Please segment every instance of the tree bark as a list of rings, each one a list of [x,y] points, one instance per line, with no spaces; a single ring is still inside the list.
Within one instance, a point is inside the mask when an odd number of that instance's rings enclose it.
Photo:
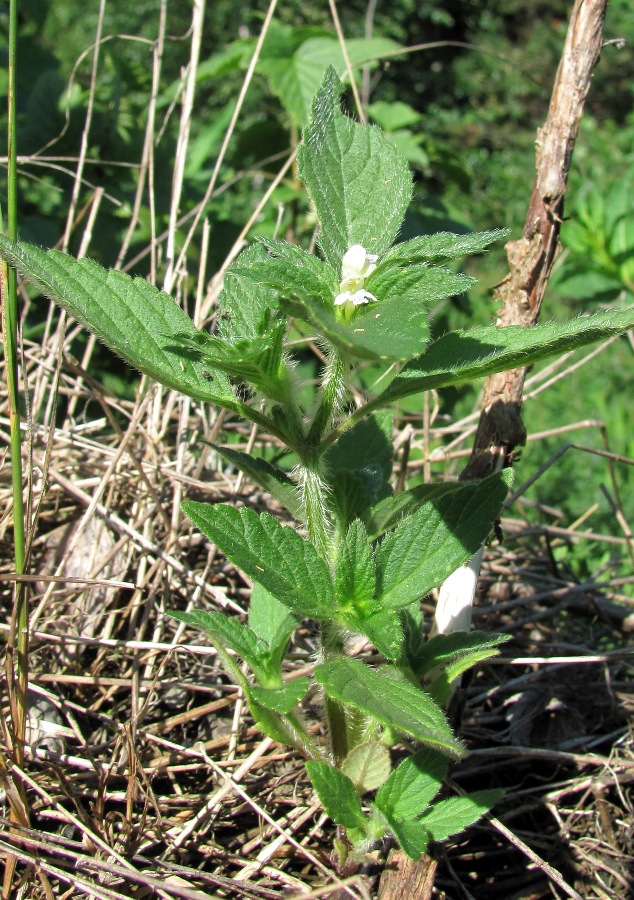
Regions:
[[[559,235],[563,212],[563,204],[572,154],[594,66],[599,58],[607,0],[576,0],[573,10],[545,124],[537,133],[537,174],[522,237],[506,245],[510,272],[496,290],[495,298],[502,303],[497,325],[533,325],[538,321],[541,305],[554,262],[560,250]],[[479,423],[470,460],[461,477],[467,479],[484,477],[501,468],[498,461],[501,456],[504,465],[511,464],[515,448],[526,443],[526,433],[521,418],[522,396],[527,367],[490,376],[485,383]]]

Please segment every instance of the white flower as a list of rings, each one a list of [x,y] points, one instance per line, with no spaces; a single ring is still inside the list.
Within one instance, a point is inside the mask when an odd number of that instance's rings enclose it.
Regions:
[[[376,269],[377,255],[367,253],[362,245],[358,244],[350,247],[343,257],[342,264],[342,279],[340,283],[340,292],[335,298],[335,306],[343,306],[346,318],[351,317],[353,311],[356,306],[366,304],[377,299],[373,294],[363,288],[364,280]]]

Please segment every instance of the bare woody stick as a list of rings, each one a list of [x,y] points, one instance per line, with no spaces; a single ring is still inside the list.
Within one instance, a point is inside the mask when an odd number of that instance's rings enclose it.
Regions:
[[[560,250],[559,235],[571,158],[591,80],[592,71],[600,55],[607,0],[576,0],[573,10],[545,124],[537,133],[536,179],[522,236],[506,245],[509,273],[496,290],[495,299],[502,302],[497,325],[534,325],[538,320],[542,301],[554,262]],[[485,383],[479,423],[470,460],[461,476],[463,480],[483,478],[511,464],[515,448],[525,443],[526,433],[521,417],[522,396],[527,369],[521,368],[489,376]],[[453,573],[440,590],[433,631],[445,633],[470,629],[472,605],[481,561],[481,552],[469,563]]]

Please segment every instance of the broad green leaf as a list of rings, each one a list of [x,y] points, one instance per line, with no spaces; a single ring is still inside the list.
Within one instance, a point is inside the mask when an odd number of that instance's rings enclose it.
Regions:
[[[339,41],[330,37],[320,36],[304,40],[291,55],[280,55],[275,58],[264,58],[258,67],[266,76],[272,91],[281,101],[296,125],[303,126],[307,121],[312,101],[322,82],[327,68],[332,65],[342,76],[346,67]],[[352,65],[361,61],[369,62],[376,57],[382,58],[395,53],[400,49],[399,45],[388,39],[380,38],[352,39],[346,42],[346,50]]]
[[[469,276],[452,272],[442,267],[425,264],[381,262],[365,281],[364,287],[374,295],[379,302],[370,308],[381,313],[383,306],[388,306],[391,301],[398,297],[399,309],[404,311],[410,307],[407,323],[412,330],[416,329],[419,345],[426,342],[428,331],[426,316],[432,304],[442,299],[462,294],[475,284],[475,279]],[[409,339],[408,346],[413,346],[413,339]],[[422,352],[419,347],[417,353]]]
[[[493,242],[500,239],[510,233],[505,228],[490,231],[464,234],[454,234],[442,231],[432,235],[422,235],[408,241],[396,244],[383,257],[382,264],[395,263],[408,266],[415,263],[434,262],[446,259],[455,259],[481,252],[487,248]]]
[[[391,412],[382,411],[357,422],[354,427],[343,433],[339,439],[326,451],[325,462],[328,470],[333,473],[343,469],[355,471],[378,466],[382,474],[384,482],[388,480],[392,472],[393,452],[392,438],[393,416]]]
[[[420,676],[439,666],[447,666],[468,657],[473,653],[484,652],[488,656],[497,655],[499,646],[510,639],[510,635],[498,634],[491,634],[484,632],[472,631],[470,632],[454,632],[450,634],[437,634],[424,644],[416,661],[415,672]]]
[[[249,454],[227,447],[222,447],[215,444],[210,444],[219,455],[242,471],[255,483],[278,500],[297,520],[301,521],[304,514],[300,496],[297,487],[286,473],[261,458],[254,457]]]
[[[264,648],[253,631],[247,626],[240,623],[230,616],[210,610],[193,610],[189,612],[172,611],[169,616],[187,624],[192,625],[209,635],[215,644],[219,642],[232,650],[246,661],[252,668],[257,669],[260,655]]]
[[[224,274],[224,286],[218,300],[219,326],[221,335],[230,343],[259,338],[277,326],[278,310],[278,294],[271,288],[267,287],[251,275],[251,268],[256,267],[268,258],[266,251],[260,244],[254,244],[241,253]]]
[[[454,737],[442,711],[425,692],[408,682],[396,681],[354,659],[340,657],[321,664],[315,671],[315,678],[324,688],[328,695],[346,705],[368,713],[383,724],[411,735],[424,742],[436,746],[448,755],[460,757],[464,752],[460,742]]]
[[[79,260],[54,250],[44,251],[30,244],[14,242],[0,234],[0,254],[39,287],[42,293],[62,307],[73,317],[131,365],[166,386],[198,400],[213,402],[235,411],[239,408],[226,377],[219,372],[209,372],[204,364],[196,360],[188,360],[164,348],[165,335],[179,333],[195,339],[200,332],[172,298],[140,278],[133,278],[119,271],[105,269],[88,259]]]
[[[441,841],[462,831],[477,821],[495,805],[503,795],[503,791],[494,789],[476,792],[463,797],[453,797],[434,804],[431,810],[418,820],[429,833],[433,841]]]
[[[623,333],[634,326],[634,307],[621,310],[613,310],[575,319],[566,323],[539,324],[531,327],[511,326],[500,328],[493,326],[476,327],[466,332],[450,332],[430,345],[422,356],[408,364],[383,393],[370,405],[373,409],[409,395],[465,382],[516,367],[530,365],[540,360],[565,353],[579,347]]]
[[[388,496],[372,507],[363,518],[370,540],[374,540],[397,525],[404,517],[414,512],[424,504],[446,494],[450,494],[460,490],[465,484],[461,482],[448,482],[444,483],[418,485],[410,490]]]
[[[354,747],[348,755],[342,765],[341,770],[354,784],[356,791],[360,795],[366,792],[380,787],[386,780],[390,774],[391,767],[390,752],[383,742],[368,741]]]
[[[380,609],[365,616],[360,613],[350,612],[343,619],[343,624],[352,631],[358,631],[366,636],[379,652],[389,660],[398,660],[402,654],[404,635],[400,617],[398,611],[389,609]]]
[[[442,495],[424,504],[419,510],[403,519],[396,529],[384,538],[375,554],[378,582],[377,602],[382,606],[396,608],[406,606],[425,595],[474,554],[488,534],[507,494],[509,474],[500,473],[478,482],[468,482],[458,491]]]
[[[419,820],[414,820],[410,819],[402,820],[385,816],[394,835],[397,840],[400,847],[411,860],[418,860],[426,850],[429,843],[430,837],[426,829],[421,825]]]
[[[305,764],[310,778],[325,811],[335,823],[347,828],[357,828],[365,830],[366,821],[358,795],[352,781],[339,770],[325,763],[310,761]]]
[[[251,687],[251,694],[258,703],[268,709],[283,713],[289,713],[306,693],[310,685],[310,678],[302,677],[286,682],[281,688]]]
[[[326,621],[333,616],[333,585],[326,564],[311,543],[303,539],[291,528],[282,526],[266,512],[259,516],[251,510],[223,504],[214,505],[189,501],[182,504],[182,508],[194,523],[229,559],[252,579],[261,584],[279,600],[300,616]]]
[[[289,611],[287,606],[283,604],[260,584],[256,582],[252,590],[249,607],[248,620],[249,627],[263,644],[270,650],[274,650],[282,645],[285,647],[297,623],[296,619]]]
[[[407,104],[399,101],[393,102],[378,101],[367,106],[367,113],[381,128],[388,132],[406,128],[423,120],[423,115]]]
[[[377,793],[375,804],[389,819],[412,819],[421,815],[427,808],[441,788],[448,769],[448,762],[442,755],[430,748],[424,748],[402,762],[394,769],[390,776]]]
[[[312,200],[321,224],[319,242],[327,261],[339,275],[344,254],[352,245],[361,244],[370,253],[381,255],[391,246],[398,232],[411,197],[412,181],[408,166],[377,127],[359,125],[343,115],[340,109],[340,98],[343,88],[334,70],[329,68],[312,107],[312,116],[298,152],[299,174]]]
[[[365,359],[408,360],[421,351],[427,339],[427,314],[423,298],[413,303],[410,296],[394,294],[385,298],[377,297],[378,302],[370,302],[348,323],[337,318],[334,303],[336,293],[326,297],[297,283],[288,281],[285,288],[281,276],[278,284],[282,294],[282,306],[291,315],[305,321],[345,354],[357,356]],[[268,271],[269,280],[273,277]]]
[[[335,575],[335,594],[338,606],[342,608],[351,607],[362,616],[371,610],[376,585],[375,564],[365,528],[361,522],[356,520],[350,526],[339,547]]]

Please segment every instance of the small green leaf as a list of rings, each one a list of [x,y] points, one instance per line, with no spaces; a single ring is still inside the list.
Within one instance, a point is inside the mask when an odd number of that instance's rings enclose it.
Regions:
[[[344,432],[341,436],[325,453],[325,461],[328,471],[335,473],[340,470],[364,470],[369,467],[378,468],[385,482],[389,479],[392,471],[393,455],[392,433],[393,419],[391,412],[382,411],[358,422],[350,429]]]
[[[289,611],[287,606],[282,603],[260,584],[256,582],[253,587],[249,606],[248,625],[260,641],[270,650],[274,650],[283,644],[285,647],[297,623],[296,619]]]
[[[313,104],[311,120],[304,132],[304,140],[298,151],[298,165],[300,178],[306,186],[321,222],[320,243],[326,259],[339,275],[344,254],[352,245],[361,244],[370,253],[382,255],[393,242],[400,227],[411,196],[412,180],[406,163],[377,127],[359,125],[343,115],[340,109],[340,96],[344,88],[331,67]]]
[[[219,642],[224,646],[228,647],[245,660],[252,668],[257,669],[259,660],[259,655],[264,648],[258,640],[254,632],[247,626],[240,623],[227,615],[210,610],[195,610],[188,612],[172,611],[169,616],[190,625],[192,625],[209,635],[215,643]]]
[[[400,847],[411,860],[418,860],[426,850],[429,843],[430,837],[426,829],[421,825],[419,820],[400,820],[386,816],[389,825]]]
[[[439,666],[448,666],[467,658],[473,653],[478,653],[482,652],[486,654],[483,658],[496,655],[499,651],[499,645],[509,640],[511,635],[495,634],[490,634],[486,632],[473,631],[471,632],[454,632],[450,634],[437,634],[424,644],[416,661],[415,670],[417,675],[421,676]]]
[[[376,580],[374,560],[365,529],[361,522],[356,520],[350,526],[340,545],[337,559],[335,577],[335,594],[338,606],[342,608],[351,606],[362,615],[371,609],[376,585]]]
[[[459,491],[442,495],[422,506],[419,510],[402,520],[396,529],[384,538],[375,555],[379,585],[377,600],[381,606],[396,608],[406,606],[425,595],[474,554],[488,534],[492,523],[499,512],[508,490],[508,476],[503,472],[478,482],[466,482]]]
[[[323,620],[331,619],[334,609],[333,585],[326,564],[311,543],[303,539],[290,528],[282,526],[266,512],[258,516],[246,507],[239,510],[227,504],[214,505],[189,501],[182,504],[182,508],[194,523],[228,558],[251,578],[261,584],[283,603],[300,616]]]
[[[428,813],[418,820],[429,833],[433,841],[441,841],[462,831],[477,821],[495,805],[503,795],[504,791],[493,789],[476,792],[463,797],[454,797],[437,802]]]
[[[436,746],[449,755],[458,757],[464,754],[462,746],[453,735],[442,711],[425,692],[408,682],[396,681],[354,659],[338,658],[322,664],[315,669],[315,677],[330,696],[344,704],[368,713],[381,723],[411,735],[424,742]]]
[[[397,660],[401,656],[404,637],[400,617],[397,611],[389,609],[385,610],[380,609],[375,612],[371,612],[365,616],[361,614],[350,614],[345,621],[346,626],[353,631],[358,631],[365,635],[375,647],[377,651],[390,660]]]
[[[340,770],[354,783],[356,791],[360,795],[380,787],[390,775],[391,764],[389,751],[383,742],[368,741],[354,747],[347,756]]]
[[[404,265],[411,265],[415,263],[434,262],[446,259],[455,259],[481,252],[488,247],[491,243],[504,237],[510,232],[506,229],[499,229],[491,231],[456,235],[451,233],[441,232],[431,235],[423,235],[402,243],[398,243],[389,250],[382,261]]]
[[[217,403],[229,409],[239,410],[226,377],[220,373],[207,371],[205,365],[199,361],[186,359],[164,348],[164,335],[181,333],[195,340],[200,333],[192,321],[180,308],[174,299],[141,278],[133,278],[119,271],[105,269],[88,259],[79,260],[54,250],[44,251],[30,244],[14,242],[0,234],[0,252],[6,260],[28,276],[48,298],[52,299],[112,350],[134,367],[164,385],[199,400]]]
[[[221,335],[230,343],[259,338],[276,326],[278,313],[278,296],[274,290],[263,285],[249,273],[252,267],[256,267],[268,258],[265,250],[260,244],[254,244],[241,253],[224,274],[224,285],[218,301],[219,324]]]
[[[265,460],[232,448],[210,443],[211,447],[228,462],[243,471],[251,480],[281,503],[297,520],[301,521],[303,517],[303,509],[300,496],[297,487],[286,473],[272,465]]]
[[[430,748],[424,748],[402,762],[394,770],[376,795],[375,805],[390,819],[413,819],[423,814],[441,788],[448,769],[448,763],[443,756]]]
[[[268,709],[283,713],[289,713],[306,693],[310,685],[310,678],[302,677],[287,682],[280,688],[270,688],[257,686],[251,688],[251,693],[254,699],[262,706]]]
[[[306,763],[306,769],[325,811],[335,823],[347,828],[357,828],[364,831],[367,823],[353,782],[339,770],[325,763],[311,761]]]
[[[397,525],[402,519],[416,511],[424,504],[446,494],[451,494],[460,490],[464,486],[464,482],[455,482],[451,483],[423,484],[406,491],[386,497],[375,505],[366,514],[363,518],[370,540],[374,540]]]

